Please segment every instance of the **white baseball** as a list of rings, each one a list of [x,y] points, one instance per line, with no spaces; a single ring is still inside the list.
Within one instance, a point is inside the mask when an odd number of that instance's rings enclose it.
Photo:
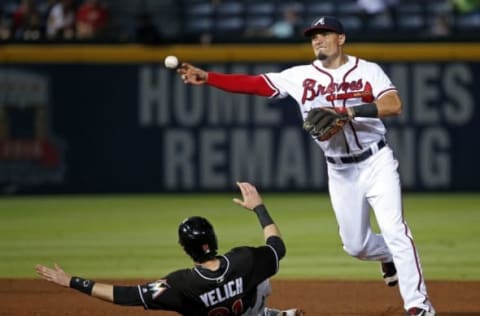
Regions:
[[[175,56],[167,56],[164,61],[165,67],[172,69],[174,69],[178,67],[179,63],[179,61],[177,57]]]

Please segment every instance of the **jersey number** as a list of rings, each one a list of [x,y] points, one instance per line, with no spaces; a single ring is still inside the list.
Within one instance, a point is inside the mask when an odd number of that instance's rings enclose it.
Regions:
[[[237,316],[242,314],[243,312],[243,303],[241,299],[238,299],[232,303],[231,311],[226,307],[217,307],[211,310],[208,314],[208,316],[228,316],[232,315]]]

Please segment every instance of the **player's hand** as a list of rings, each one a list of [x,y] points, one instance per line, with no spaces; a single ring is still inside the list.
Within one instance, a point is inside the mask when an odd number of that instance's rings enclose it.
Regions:
[[[39,264],[37,265],[36,266],[36,270],[37,274],[47,281],[52,282],[65,287],[69,287],[70,285],[71,276],[68,274],[62,269],[61,269],[59,265],[55,264],[53,269]]]
[[[243,200],[236,198],[233,199],[233,202],[245,208],[252,210],[259,205],[263,204],[263,201],[260,195],[257,191],[256,187],[251,184],[247,182],[237,182],[237,185],[240,189],[243,199]]]
[[[182,79],[184,83],[189,84],[199,85],[204,84],[206,83],[208,78],[208,74],[207,72],[188,63],[184,62],[177,70],[177,71],[181,76]]]

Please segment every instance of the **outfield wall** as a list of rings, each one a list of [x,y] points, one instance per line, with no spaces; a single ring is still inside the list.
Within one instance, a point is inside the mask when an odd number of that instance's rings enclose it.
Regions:
[[[209,87],[194,88],[185,86],[174,72],[163,68],[163,57],[172,54],[211,70],[231,72],[256,73],[276,71],[300,63],[308,63],[312,60],[310,45],[243,45],[151,47],[132,45],[103,46],[77,45],[40,46],[16,45],[0,47],[0,186],[3,192],[55,193],[72,192],[141,192],[230,191],[237,179],[253,181],[265,191],[326,191],[325,163],[322,153],[301,129],[297,106],[291,99],[277,100],[241,95],[228,94]],[[480,154],[478,134],[480,94],[477,84],[480,80],[480,44],[466,43],[424,44],[349,44],[348,53],[380,62],[401,92],[405,107],[402,117],[385,120],[389,130],[388,138],[400,162],[400,171],[404,188],[413,191],[478,191],[480,170],[477,158]]]

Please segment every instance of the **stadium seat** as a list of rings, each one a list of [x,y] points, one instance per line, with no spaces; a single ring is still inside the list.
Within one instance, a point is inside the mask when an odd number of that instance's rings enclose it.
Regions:
[[[368,20],[363,23],[367,24],[365,26],[368,31],[378,32],[382,32],[389,31],[393,30],[395,26],[393,21],[391,17],[390,17],[386,14],[379,14],[369,18]]]
[[[425,4],[425,10],[427,14],[427,15],[448,14],[452,14],[453,12],[453,7],[452,3],[448,0],[443,0],[441,1],[429,1],[429,2]]]
[[[426,28],[427,23],[424,19],[424,16],[421,14],[412,14],[408,15],[404,15],[398,18],[398,27],[399,31],[404,32],[413,32],[417,31],[421,32],[425,31],[425,26]]]
[[[243,14],[244,10],[244,8],[243,3],[236,1],[234,2],[222,2],[217,6],[216,11],[218,15],[239,15]]]
[[[480,12],[475,13],[461,15],[458,15],[455,21],[455,26],[457,31],[460,32],[480,32]]]
[[[258,16],[247,16],[246,19],[246,26],[250,29],[263,29],[267,28],[271,25],[272,25],[274,21],[272,17],[270,16],[266,16],[260,15]]]
[[[185,8],[186,13],[188,18],[195,16],[204,15],[208,15],[213,14],[214,10],[214,6],[210,3],[209,2],[207,3],[199,3],[190,5]]]
[[[338,1],[337,8],[338,15],[358,15],[363,13],[363,9],[359,6],[356,0],[344,0],[342,1]]]
[[[218,17],[216,20],[215,30],[214,30],[216,34],[223,33],[236,33],[243,32],[244,26],[245,28],[244,20],[243,18],[237,17],[225,17],[227,18]]]
[[[246,8],[247,14],[252,15],[256,14],[263,15],[269,15],[273,16],[275,13],[275,7],[274,3],[270,2],[251,2],[246,5]]]
[[[309,15],[309,16],[313,16],[317,17],[321,15],[334,15],[335,9],[334,4],[331,2],[321,2],[316,1],[312,2],[309,2],[306,4],[305,13]]]
[[[187,20],[186,23],[185,27],[185,31],[190,34],[199,34],[207,32],[210,32],[213,28],[214,22],[213,24],[213,19],[209,17],[204,17],[202,18],[198,17],[196,18]]]
[[[424,4],[419,3],[415,2],[408,2],[403,4],[396,7],[397,12],[401,15],[404,16],[411,14],[422,14],[424,11]]]
[[[362,20],[359,16],[355,15],[339,15],[338,17],[344,26],[345,30],[348,34],[352,34],[361,32],[363,28],[363,24]]]
[[[299,16],[302,16],[305,11],[305,7],[304,3],[300,2],[296,1],[298,2],[291,2],[283,4],[278,6],[277,11],[277,17],[282,17],[285,11],[288,9],[294,10]]]

